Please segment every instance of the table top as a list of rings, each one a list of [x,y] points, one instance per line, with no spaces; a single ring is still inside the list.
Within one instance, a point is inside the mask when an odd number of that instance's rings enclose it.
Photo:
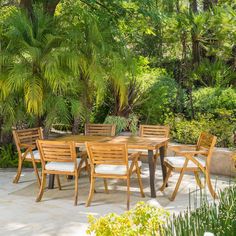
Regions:
[[[133,149],[143,149],[154,150],[166,145],[168,143],[169,139],[169,138],[150,137],[129,136],[128,136],[117,136],[112,139],[106,142],[111,143],[118,143],[123,144],[121,143],[127,144],[128,148]]]
[[[127,144],[128,148],[131,149],[141,149],[154,150],[166,145],[168,143],[169,139],[169,138],[149,137],[129,136],[117,136],[113,137],[99,136],[95,136],[75,135],[70,135],[62,137],[56,139],[58,140],[69,141],[73,141],[75,142],[77,147],[79,147],[84,146],[85,142],[105,142],[117,144],[123,144],[121,143]]]

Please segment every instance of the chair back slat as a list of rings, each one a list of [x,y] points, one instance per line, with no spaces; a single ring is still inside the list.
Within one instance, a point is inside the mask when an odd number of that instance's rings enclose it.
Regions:
[[[150,125],[140,125],[139,132],[139,136],[144,137],[150,137],[155,136],[161,138],[168,138],[169,136],[169,127],[167,126]]]
[[[36,146],[36,140],[41,139],[43,139],[43,135],[42,128],[31,128],[31,129],[13,130],[13,135],[15,143],[17,147],[18,152],[20,153],[22,148],[21,146],[22,144],[27,145],[31,145]]]
[[[92,165],[101,164],[108,165],[128,165],[128,157],[126,144],[113,144],[101,143],[87,142],[86,145],[88,154]]]
[[[75,143],[73,142],[58,141],[44,140],[38,140],[37,142],[38,148],[40,152],[41,158],[44,163],[47,162],[75,162],[76,160],[76,154]]]
[[[197,150],[207,150],[205,151],[210,152],[214,147],[216,143],[216,137],[208,133],[204,132],[202,132],[199,137],[197,144]]]
[[[116,126],[111,124],[85,124],[85,135],[98,136],[115,136],[115,132]]]

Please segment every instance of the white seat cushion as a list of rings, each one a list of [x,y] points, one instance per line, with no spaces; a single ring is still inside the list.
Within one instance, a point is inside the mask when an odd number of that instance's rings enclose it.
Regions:
[[[34,150],[33,153],[35,161],[36,160],[40,160],[40,155],[38,150]],[[26,156],[26,158],[32,159],[31,158],[31,154],[28,152]],[[22,157],[24,154],[25,153],[22,153]]]
[[[49,162],[45,165],[45,169],[48,170],[59,171],[74,172],[74,163],[70,162]],[[81,158],[77,158],[77,167],[78,167],[81,160]],[[83,161],[82,167],[85,167],[85,163]]]
[[[96,165],[95,170],[96,173],[101,174],[110,174],[121,175],[125,175],[127,172],[126,166],[124,165],[111,165],[99,164],[101,165]],[[141,161],[138,161],[138,166],[141,167],[142,163]],[[129,168],[130,168],[132,161],[130,161],[128,162]],[[134,168],[133,170],[135,170],[135,165]]]
[[[186,159],[186,157],[182,156],[174,156],[172,157],[167,157],[166,156],[165,161],[168,163],[172,166],[175,167],[180,168],[184,166],[184,163]],[[201,166],[202,164],[205,168],[205,161],[198,157],[194,157],[197,161],[201,163]],[[189,161],[187,167],[197,167],[197,165],[190,160]]]

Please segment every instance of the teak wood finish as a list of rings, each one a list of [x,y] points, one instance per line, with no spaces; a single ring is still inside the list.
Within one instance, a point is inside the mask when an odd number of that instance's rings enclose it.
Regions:
[[[105,143],[122,144],[126,144],[128,149],[137,149],[137,151],[145,149],[148,150],[148,155],[149,169],[151,196],[152,198],[156,198],[155,183],[155,176],[154,157],[154,153],[158,148],[160,152],[160,156],[162,167],[163,181],[164,181],[166,174],[166,169],[163,164],[164,162],[164,157],[166,152],[165,150],[169,140],[169,138],[146,137],[132,136],[118,136],[112,137],[94,136],[72,135],[68,135],[70,136],[61,137],[56,140],[69,141],[74,141],[77,148],[78,147],[83,147],[85,144],[85,142],[94,142]],[[52,179],[51,174],[50,177]]]
[[[43,139],[43,132],[41,127],[37,128],[36,128],[17,130],[13,130],[13,135],[16,146],[18,153],[18,168],[17,173],[13,181],[13,183],[18,183],[19,180],[21,175],[23,162],[26,161],[32,162],[32,163],[36,177],[37,177],[37,181],[40,187],[41,182],[36,163],[40,163],[42,161],[39,159],[35,159],[34,156],[33,151],[37,148],[36,145],[36,140],[41,139]],[[30,155],[30,158],[27,157]]]
[[[139,128],[139,136],[142,137],[150,137],[165,138],[169,138],[169,134],[170,130],[168,126],[150,125],[140,125]],[[154,155],[154,163],[155,169],[157,164],[157,159],[160,155],[160,154],[157,149]],[[165,149],[166,152],[167,150],[167,142]],[[166,156],[166,153],[165,154]]]
[[[74,142],[43,140],[38,140],[37,142],[38,148],[40,152],[42,163],[42,179],[39,193],[37,197],[36,202],[37,202],[41,201],[43,194],[46,182],[46,178],[47,174],[52,174],[57,176],[58,186],[59,184],[59,188],[61,191],[61,186],[59,178],[59,175],[67,175],[74,176],[75,178],[75,187],[74,204],[77,205],[78,195],[78,181],[79,173],[81,169],[82,165],[81,161],[78,166],[77,161],[77,156],[76,152],[75,143]],[[46,163],[50,162],[66,162],[74,164],[74,169],[73,171],[55,170],[46,170]]]
[[[210,175],[210,164],[214,147],[216,143],[217,138],[214,136],[205,132],[202,132],[199,137],[198,141],[196,145],[192,146],[195,149],[192,151],[184,151],[183,148],[187,146],[178,146],[172,147],[173,151],[179,156],[183,156],[186,158],[183,167],[176,167],[165,161],[164,163],[168,170],[167,175],[162,186],[160,190],[164,191],[165,188],[172,171],[175,171],[180,172],[180,175],[173,193],[170,199],[172,201],[175,199],[184,174],[186,172],[194,172],[195,177],[197,185],[201,188],[205,187],[204,186],[201,182],[200,178],[199,177],[199,172],[202,172],[205,176],[205,181],[211,194],[214,199],[218,197],[214,190],[211,182]],[[201,156],[205,157],[206,161],[205,166],[204,166],[195,158],[197,155],[201,155]],[[191,161],[197,166],[195,167],[188,167],[188,162]]]
[[[169,136],[169,127],[167,126],[150,125],[140,125],[139,130],[139,136],[142,137],[153,137],[153,136],[161,138],[168,138]]]
[[[90,205],[94,193],[95,185],[95,178],[103,178],[106,192],[108,192],[107,184],[106,179],[114,178],[119,179],[123,179],[127,181],[127,209],[129,209],[130,203],[130,178],[131,174],[135,171],[137,175],[141,194],[142,197],[145,197],[143,190],[142,182],[138,165],[138,158],[141,153],[134,153],[129,157],[133,160],[129,168],[128,161],[128,152],[126,144],[114,144],[104,143],[86,142],[86,146],[91,165],[91,179],[90,190],[86,206]],[[96,173],[96,168],[95,170],[96,165],[111,165],[126,166],[126,174],[114,174]]]
[[[87,124],[89,123],[85,124],[85,135],[88,136],[115,136],[116,126],[111,124]]]
[[[109,142],[107,143],[122,144],[126,144],[129,150],[130,149],[135,149],[138,151],[142,151],[143,149],[148,150],[149,173],[150,181],[151,197],[156,199],[155,180],[155,173],[156,169],[154,165],[155,163],[154,156],[154,152],[155,152],[159,149],[160,152],[161,168],[162,166],[163,182],[166,176],[166,169],[164,165],[164,159],[166,151],[166,148],[168,144],[169,138],[148,137],[128,136],[118,136],[106,142]]]

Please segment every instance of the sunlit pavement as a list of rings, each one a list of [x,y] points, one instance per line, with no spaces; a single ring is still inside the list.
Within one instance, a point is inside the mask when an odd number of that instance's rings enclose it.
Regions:
[[[44,236],[53,235],[65,236],[72,235],[86,235],[86,231],[88,224],[87,216],[91,214],[97,217],[112,212],[120,214],[126,210],[126,183],[121,180],[112,180],[108,181],[109,189],[109,194],[104,193],[103,180],[96,180],[96,192],[90,207],[84,207],[89,190],[89,180],[87,174],[83,173],[79,180],[79,191],[78,206],[74,206],[74,189],[73,180],[68,180],[61,175],[62,189],[60,192],[57,187],[52,190],[46,190],[41,202],[37,203],[35,201],[39,189],[32,169],[24,169],[19,184],[13,184],[12,181],[16,171],[15,169],[0,169],[0,235],[8,236],[15,235],[40,235]],[[146,198],[141,198],[136,177],[133,175],[131,182],[131,208],[139,201],[144,201],[156,206],[165,208],[172,213],[178,214],[179,212],[184,211],[191,203],[191,209],[195,208],[199,205],[200,193],[196,186],[193,175],[185,175],[182,182],[176,199],[172,202],[168,199],[173,191],[178,177],[178,173],[174,173],[169,182],[169,186],[164,193],[159,191],[162,181],[161,169],[157,169],[156,176],[156,183],[157,197],[154,199],[150,198],[149,179],[149,172],[147,164],[143,164],[142,171],[142,177]],[[217,190],[222,189],[230,184],[230,178],[219,176],[212,176],[212,181],[213,185]],[[207,190],[203,190],[203,194],[211,201],[212,200]]]

